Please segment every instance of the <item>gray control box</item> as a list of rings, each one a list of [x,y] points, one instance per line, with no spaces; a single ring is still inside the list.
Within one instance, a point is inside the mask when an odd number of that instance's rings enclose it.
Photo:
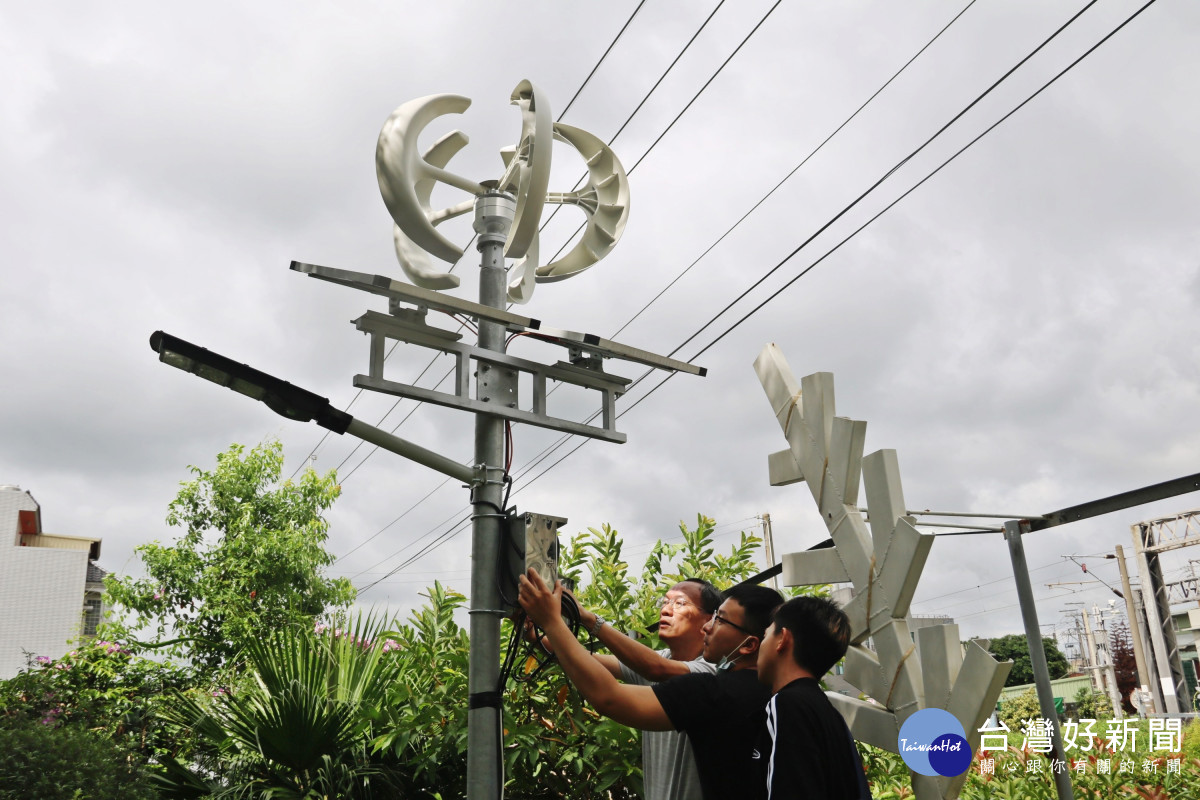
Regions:
[[[536,570],[548,586],[552,588],[558,577],[558,557],[559,553],[558,530],[569,521],[565,518],[529,512],[515,514],[508,518],[510,547],[502,555],[508,566],[507,573],[512,577],[505,597],[511,601],[515,601],[518,576],[532,568]]]

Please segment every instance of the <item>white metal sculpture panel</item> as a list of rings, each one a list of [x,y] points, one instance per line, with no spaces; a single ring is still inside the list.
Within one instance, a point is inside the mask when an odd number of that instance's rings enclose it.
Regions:
[[[946,709],[961,722],[973,751],[981,742],[978,730],[992,711],[1012,664],[998,662],[977,643],[967,645],[965,659],[955,624],[921,629],[914,640],[905,619],[934,537],[916,531],[914,518],[907,515],[895,451],[882,450],[863,457],[866,423],[834,416],[833,374],[819,372],[796,381],[781,351],[771,343],[763,349],[753,365],[789,446],[787,450],[770,455],[768,465],[773,486],[805,481],[835,544],[833,548],[789,554],[782,557],[784,583],[793,586],[848,582],[853,585],[853,599],[844,607],[852,626],[852,644],[845,660],[845,679],[862,692],[862,699],[829,694],[858,740],[897,753],[899,728],[918,709],[933,707]],[[913,786],[917,799],[956,798],[966,778],[925,777],[913,773]],[[858,509],[860,477],[865,485],[869,523]],[[870,637],[874,651],[864,645]]]
[[[579,274],[606,256],[620,239],[629,216],[629,182],[620,161],[603,141],[580,128],[553,122],[548,100],[528,79],[518,84],[509,99],[521,111],[521,131],[517,145],[500,151],[504,169],[494,186],[516,198],[516,213],[505,246],[505,256],[521,260],[511,268],[508,284],[508,300],[519,303],[528,302],[536,284],[561,280]],[[460,278],[435,265],[432,258],[453,264],[463,255],[463,249],[436,230],[438,224],[473,210],[475,196],[485,192],[484,183],[447,170],[449,162],[470,140],[457,129],[443,136],[421,155],[417,142],[423,130],[437,117],[465,111],[472,101],[460,95],[440,94],[412,100],[398,107],[384,124],[377,143],[376,165],[381,194],[394,222],[393,238],[398,259],[410,281],[423,288],[440,290],[458,287]],[[573,247],[560,259],[540,265],[538,231],[546,203],[572,205],[583,211],[586,225]],[[561,142],[575,149],[587,165],[587,176],[581,189],[562,193],[548,192],[553,142]],[[440,209],[431,208],[432,191],[439,182],[466,192],[471,196],[456,204]]]

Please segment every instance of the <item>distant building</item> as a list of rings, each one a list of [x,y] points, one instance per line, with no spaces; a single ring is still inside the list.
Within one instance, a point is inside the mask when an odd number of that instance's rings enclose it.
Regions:
[[[16,486],[2,485],[0,489],[0,679],[10,678],[26,667],[27,654],[57,659],[69,651],[70,641],[82,636],[93,636],[104,611],[102,604],[104,571],[93,563],[100,557],[101,543],[99,539],[45,533],[42,529],[40,507],[30,493]]]

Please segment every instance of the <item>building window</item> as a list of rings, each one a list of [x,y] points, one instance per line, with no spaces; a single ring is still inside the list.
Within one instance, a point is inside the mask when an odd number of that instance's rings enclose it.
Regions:
[[[83,636],[94,637],[96,634],[97,627],[101,620],[102,608],[102,596],[98,593],[88,593],[85,597],[82,628],[81,632]]]

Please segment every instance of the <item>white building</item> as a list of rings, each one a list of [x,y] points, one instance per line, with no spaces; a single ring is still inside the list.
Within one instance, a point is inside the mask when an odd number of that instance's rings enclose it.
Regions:
[[[99,558],[101,543],[98,539],[43,533],[39,506],[30,493],[16,486],[0,485],[0,679],[10,678],[26,667],[27,654],[57,659],[69,651],[71,639],[93,635],[102,615],[103,571],[92,562]]]

